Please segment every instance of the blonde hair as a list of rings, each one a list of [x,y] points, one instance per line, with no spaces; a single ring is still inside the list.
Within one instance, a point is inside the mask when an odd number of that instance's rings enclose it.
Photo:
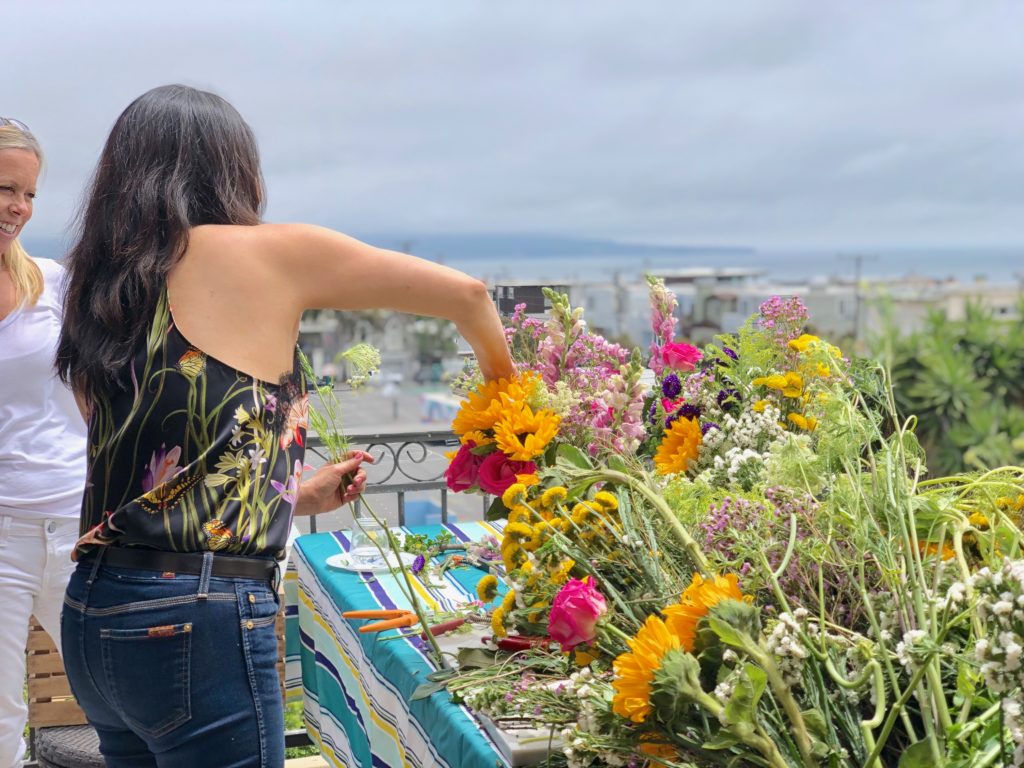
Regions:
[[[43,276],[39,267],[28,254],[16,238],[4,253],[0,254],[0,261],[10,272],[15,290],[15,297],[18,306],[34,306],[43,290]],[[32,134],[13,125],[0,126],[0,150],[19,149],[34,152],[41,165],[43,161],[43,154],[39,143]]]

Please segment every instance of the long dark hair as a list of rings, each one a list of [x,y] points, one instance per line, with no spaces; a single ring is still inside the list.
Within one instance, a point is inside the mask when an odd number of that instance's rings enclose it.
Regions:
[[[79,218],[76,241],[67,258],[68,278],[64,318],[56,358],[59,377],[90,398],[128,387],[130,362],[145,334],[169,272],[186,250],[191,227],[207,224],[255,225],[260,222],[265,195],[256,142],[252,130],[228,102],[216,95],[178,84],[154,88],[133,101],[118,118],[106,142]]]

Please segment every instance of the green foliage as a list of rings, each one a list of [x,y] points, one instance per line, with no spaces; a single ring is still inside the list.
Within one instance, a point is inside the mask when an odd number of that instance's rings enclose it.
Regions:
[[[963,320],[951,320],[936,311],[928,315],[923,329],[903,336],[891,321],[885,335],[875,341],[874,352],[891,366],[897,405],[901,413],[918,415],[917,433],[928,456],[929,470],[940,475],[1024,462],[1024,319],[1006,321],[996,318],[990,310],[977,304],[968,304]]]

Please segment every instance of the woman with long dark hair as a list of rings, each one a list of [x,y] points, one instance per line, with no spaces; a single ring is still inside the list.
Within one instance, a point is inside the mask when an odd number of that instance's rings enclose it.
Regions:
[[[307,406],[305,388],[295,355],[299,319],[304,310],[382,308],[451,319],[472,346],[486,378],[508,377],[513,370],[499,319],[484,284],[457,271],[396,252],[383,251],[321,227],[261,223],[264,193],[254,135],[236,111],[219,96],[182,86],[164,86],[138,97],[119,117],[104,147],[68,263],[70,278],[57,362],[59,374],[87,399],[89,408],[89,471],[77,552],[79,563],[67,591],[62,628],[66,669],[76,696],[98,733],[107,764],[114,767],[279,766],[283,763],[283,722],[273,625],[278,603],[273,581],[293,514],[321,513],[355,497],[365,481],[360,453],[302,479]]]

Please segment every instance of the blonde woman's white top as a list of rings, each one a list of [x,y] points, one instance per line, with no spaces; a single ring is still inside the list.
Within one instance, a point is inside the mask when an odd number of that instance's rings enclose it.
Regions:
[[[18,308],[0,321],[0,514],[22,518],[73,518],[79,516],[86,471],[86,427],[72,394],[55,376],[53,362],[61,324],[64,270],[57,262],[46,259],[35,259],[44,276],[44,290],[35,306]]]

